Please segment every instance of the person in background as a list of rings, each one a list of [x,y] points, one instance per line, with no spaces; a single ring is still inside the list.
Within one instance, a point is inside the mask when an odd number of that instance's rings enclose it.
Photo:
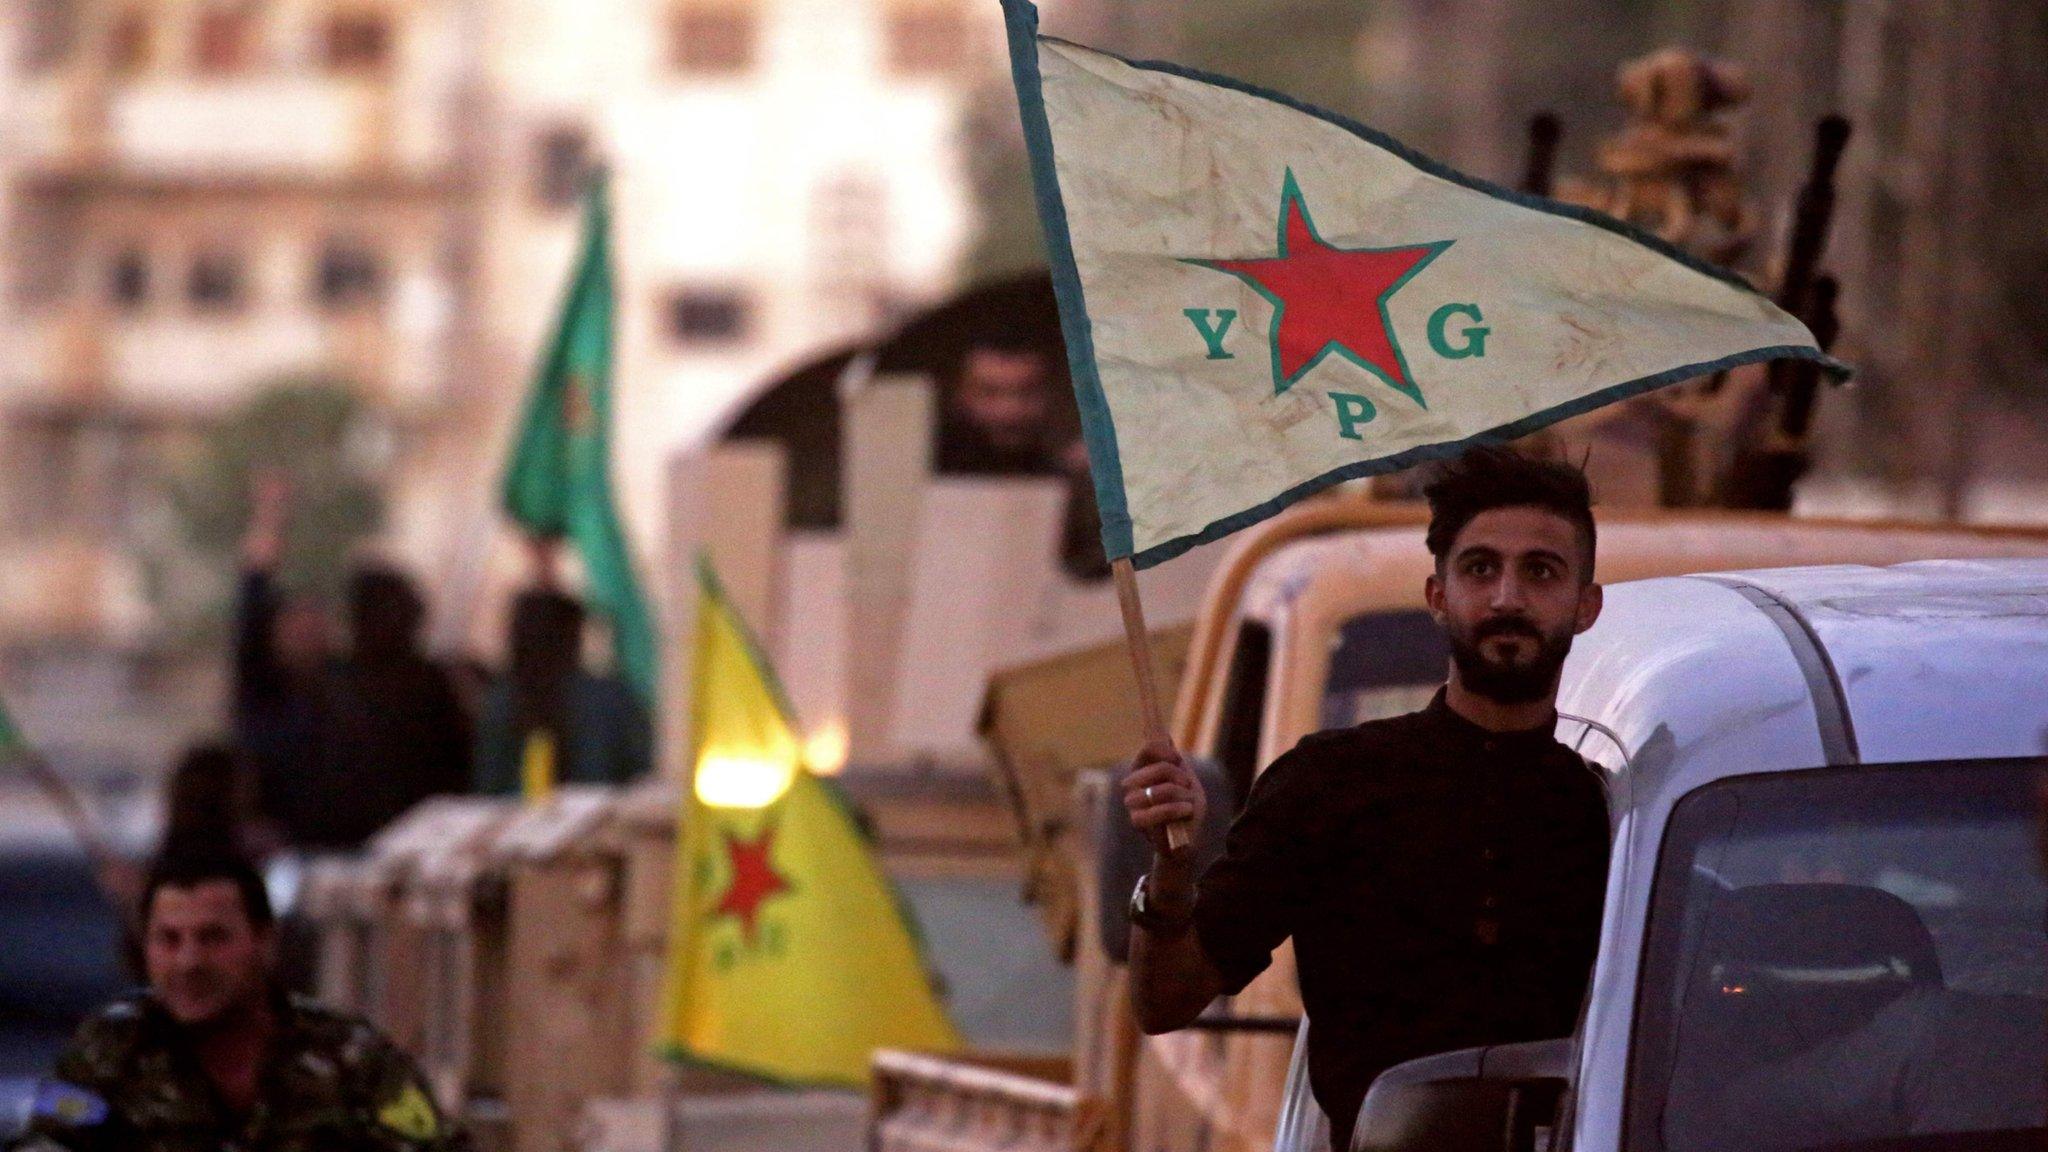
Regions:
[[[945,475],[1044,476],[1063,479],[1069,488],[1060,544],[1061,561],[1071,575],[1089,580],[1106,576],[1109,569],[1100,543],[1098,515],[1085,447],[1076,430],[1057,419],[1056,403],[1067,386],[1056,350],[1016,335],[989,331],[968,344],[955,368],[940,379],[940,408],[934,455],[934,471]]]
[[[229,745],[205,742],[186,749],[173,768],[167,781],[164,830],[159,849],[159,856],[186,856],[227,852],[260,862],[280,848],[272,829],[256,818],[255,782],[242,755]]]
[[[255,810],[287,845],[313,844],[321,840],[325,798],[318,786],[324,742],[321,690],[335,652],[326,612],[318,602],[282,593],[277,577],[289,517],[290,489],[281,473],[259,475],[251,492],[251,519],[242,543],[242,568],[237,595],[232,682],[232,730],[254,773]]]
[[[522,791],[523,767],[530,743],[539,734],[552,741],[555,783],[622,783],[644,776],[652,762],[652,730],[648,713],[621,678],[593,673],[582,666],[585,613],[578,601],[552,587],[552,565],[542,566],[539,585],[518,593],[511,610],[508,667],[486,693],[479,723],[474,780],[478,792],[510,795]]]
[[[321,821],[309,839],[323,848],[354,849],[399,815],[430,796],[468,791],[473,721],[462,707],[454,678],[446,667],[426,655],[421,644],[426,605],[410,578],[392,567],[374,564],[358,567],[350,581],[351,648],[348,657],[328,671],[320,697],[325,745],[320,758]]]
[[[194,1152],[217,1149],[245,1152],[459,1152],[469,1147],[465,1135],[445,1119],[415,1064],[367,1022],[281,991],[274,977],[275,925],[263,882],[251,864],[233,856],[162,857],[152,866],[140,898],[147,989],[114,1000],[85,1021],[36,1093],[27,1129],[8,1145],[13,1152]]]
[[[986,332],[964,350],[955,368],[940,381],[940,408],[934,458],[934,470],[943,474],[992,475],[1065,475],[1074,438],[1055,434],[1053,361],[1048,351],[1038,345]]]
[[[290,489],[281,475],[259,475],[252,493],[252,519],[243,543],[244,569],[238,615],[234,685],[235,735],[254,765],[258,811],[278,825],[282,840],[293,849],[316,851],[352,851],[395,817],[428,796],[467,790],[472,725],[448,671],[421,651],[425,603],[408,576],[382,564],[360,566],[349,584],[350,650],[344,659],[334,658],[323,614],[312,603],[287,599],[278,592],[276,575],[290,518]]]

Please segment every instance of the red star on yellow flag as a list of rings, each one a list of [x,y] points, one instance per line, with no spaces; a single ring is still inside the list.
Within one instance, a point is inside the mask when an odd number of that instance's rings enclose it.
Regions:
[[[771,897],[794,890],[787,879],[775,870],[772,857],[775,826],[770,822],[751,840],[738,839],[730,830],[723,830],[732,877],[730,884],[712,911],[713,916],[731,916],[738,919],[743,940],[751,944],[754,939],[761,907]]]
[[[1234,275],[1264,296],[1275,309],[1271,333],[1275,395],[1283,393],[1333,351],[1353,361],[1427,408],[1427,403],[1412,379],[1393,333],[1386,303],[1395,291],[1450,245],[1447,241],[1383,248],[1345,249],[1329,245],[1319,236],[1291,170],[1284,176],[1276,256],[1244,259],[1190,259],[1186,262]]]

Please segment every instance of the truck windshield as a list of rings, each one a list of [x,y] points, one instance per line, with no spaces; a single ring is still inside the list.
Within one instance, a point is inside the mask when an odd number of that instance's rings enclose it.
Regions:
[[[1339,633],[1332,651],[1322,708],[1322,728],[1341,728],[1414,711],[1424,706],[1447,675],[1450,648],[1442,632],[1425,611],[1412,609],[1364,614],[1348,619]]]
[[[1826,770],[1734,779],[1692,792],[1675,809],[1656,875],[1631,1060],[1628,1126],[1630,1152],[1922,1152],[2041,1147],[2048,1101],[2048,963],[2037,785],[2045,762],[2033,759]]]

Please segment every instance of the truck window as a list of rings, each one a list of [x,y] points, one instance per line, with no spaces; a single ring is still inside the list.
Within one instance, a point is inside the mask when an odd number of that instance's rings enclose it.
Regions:
[[[1258,766],[1257,760],[1264,715],[1271,660],[1271,631],[1266,625],[1246,619],[1240,625],[1224,691],[1217,735],[1217,758],[1237,798],[1247,797]]]
[[[1323,700],[1322,725],[1325,729],[1350,727],[1366,721],[1408,713],[1423,707],[1446,678],[1450,653],[1447,639],[1426,611],[1414,609],[1364,614],[1348,620],[1335,638]]]
[[[1854,768],[1739,778],[1705,786],[1674,810],[1656,875],[1632,1049],[1627,1123],[1630,1152],[1860,1152],[2041,1147],[2048,1110],[2048,949],[2042,946],[2048,893],[2039,870],[2036,788],[2043,760]]]

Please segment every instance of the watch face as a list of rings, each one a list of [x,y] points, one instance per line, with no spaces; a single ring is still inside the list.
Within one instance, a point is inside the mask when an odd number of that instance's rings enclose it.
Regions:
[[[1129,918],[1134,925],[1143,928],[1153,928],[1155,918],[1150,907],[1148,893],[1148,876],[1141,876],[1133,891],[1128,908]]]

